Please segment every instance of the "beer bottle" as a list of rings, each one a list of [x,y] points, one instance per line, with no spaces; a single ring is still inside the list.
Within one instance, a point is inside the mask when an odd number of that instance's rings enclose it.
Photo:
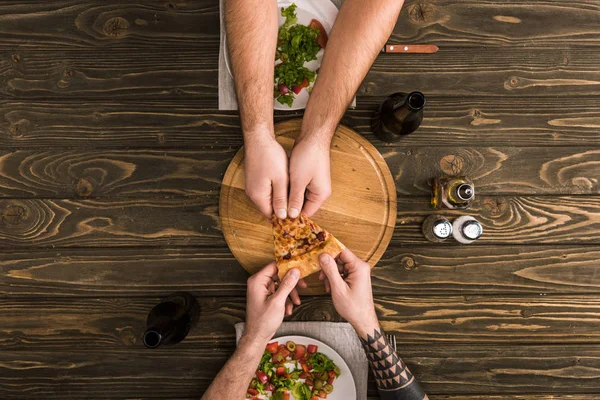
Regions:
[[[161,345],[173,345],[180,342],[186,337],[190,330],[197,322],[199,318],[200,307],[195,297],[188,293],[182,292],[177,292],[167,298],[151,310],[147,319],[147,329],[143,336],[143,342],[146,347],[151,348],[155,348]]]
[[[423,117],[423,109],[426,103],[425,96],[420,92],[415,91],[408,94],[404,93],[395,93],[385,99],[375,116],[373,128],[376,136],[381,140],[387,142],[394,142],[400,140],[403,136],[414,132],[421,124]]]
[[[454,209],[465,209],[473,202],[475,194],[475,189],[471,180],[466,177],[462,176],[460,177],[451,177],[435,178],[431,181],[432,189],[432,195],[431,202],[433,207],[437,209],[445,208]]]

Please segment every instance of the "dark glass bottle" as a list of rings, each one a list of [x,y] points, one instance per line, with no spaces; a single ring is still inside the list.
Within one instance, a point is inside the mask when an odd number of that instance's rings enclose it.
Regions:
[[[404,93],[395,93],[385,99],[375,116],[374,127],[374,131],[377,137],[383,141],[388,142],[394,142],[400,140],[403,136],[414,132],[421,124],[423,117],[423,109],[426,103],[425,96],[420,92],[415,91],[408,94]]]
[[[147,320],[147,328],[143,336],[143,342],[146,347],[151,348],[155,348],[161,345],[172,345],[181,342],[198,321],[200,311],[200,307],[195,297],[189,293],[181,292],[177,292],[167,298],[152,309],[149,314]]]

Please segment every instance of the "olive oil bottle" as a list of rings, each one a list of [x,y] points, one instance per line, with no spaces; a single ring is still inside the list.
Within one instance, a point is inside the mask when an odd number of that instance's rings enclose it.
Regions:
[[[432,189],[432,195],[431,202],[433,207],[437,209],[447,208],[450,209],[466,209],[473,202],[475,194],[475,189],[473,183],[469,178],[462,176],[458,177],[449,177],[435,178],[431,181]]]

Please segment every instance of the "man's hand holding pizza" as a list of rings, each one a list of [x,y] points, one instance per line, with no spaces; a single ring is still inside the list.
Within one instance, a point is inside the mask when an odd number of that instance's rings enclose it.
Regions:
[[[290,315],[293,307],[289,297],[291,293],[298,283],[300,275],[299,269],[291,269],[279,283],[276,264],[274,262],[269,264],[260,271],[249,278],[247,284],[247,303],[246,308],[247,312],[244,336],[265,344],[270,340],[281,324],[285,315]]]
[[[296,218],[300,212],[304,212],[309,217],[314,214],[331,194],[330,161],[330,139],[314,136],[300,136],[296,141],[290,159],[290,189],[288,207],[288,215],[292,218]]]

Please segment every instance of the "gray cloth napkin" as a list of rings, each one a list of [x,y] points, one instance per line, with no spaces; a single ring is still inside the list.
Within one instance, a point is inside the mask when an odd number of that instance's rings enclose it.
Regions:
[[[347,323],[321,322],[308,322],[284,322],[277,331],[274,337],[293,335],[298,335],[310,337],[318,340],[328,345],[340,355],[348,365],[350,369],[356,385],[357,400],[367,400],[368,362],[361,343],[355,331],[351,325]],[[236,333],[236,344],[243,332],[245,323],[238,323],[235,325]]]
[[[225,0],[220,0],[220,44],[219,65],[218,84],[219,106],[219,110],[237,110],[238,108],[233,79],[227,68],[225,58],[225,34],[224,11],[224,6]],[[339,8],[344,0],[331,0],[334,5]],[[356,108],[356,98],[354,98],[349,108]]]

